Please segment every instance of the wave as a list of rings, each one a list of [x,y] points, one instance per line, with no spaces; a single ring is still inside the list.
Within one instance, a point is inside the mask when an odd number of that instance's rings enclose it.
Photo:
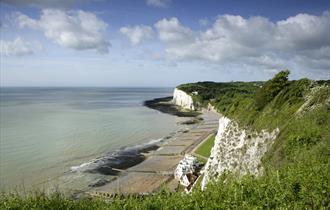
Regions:
[[[148,142],[138,145],[123,148],[111,153],[108,153],[103,156],[89,161],[76,166],[69,167],[71,172],[79,172],[96,173],[104,175],[118,175],[121,171],[138,164],[146,159],[145,153],[158,149],[165,138],[158,139],[152,140]]]

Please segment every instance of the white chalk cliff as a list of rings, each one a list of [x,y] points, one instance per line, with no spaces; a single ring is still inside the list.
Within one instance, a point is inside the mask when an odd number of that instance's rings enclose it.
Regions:
[[[179,163],[174,173],[174,175],[175,179],[179,181],[181,185],[187,187],[191,184],[189,178],[188,179],[188,174],[194,174],[198,166],[198,162],[196,157],[189,155],[185,155],[185,156]]]
[[[224,116],[219,119],[219,127],[211,153],[211,154],[203,170],[204,176],[201,184],[203,190],[210,180],[216,180],[222,174],[227,171],[232,172],[240,176],[247,174],[261,175],[263,169],[261,165],[261,159],[263,156],[273,143],[280,130],[277,128],[270,132],[263,130],[260,132],[253,132],[239,127],[237,123]],[[176,88],[173,94],[173,103],[186,109],[195,110],[194,102],[191,96],[185,92]]]
[[[195,110],[196,106],[195,108],[192,97],[185,92],[176,88],[175,89],[173,95],[173,103],[186,109]]]
[[[216,180],[223,172],[228,171],[235,173],[240,176],[250,173],[251,174],[258,175],[262,173],[261,158],[272,144],[279,132],[278,128],[270,133],[263,130],[259,133],[255,132],[250,132],[239,127],[237,123],[225,117],[221,117],[219,120],[219,128],[216,136],[214,145],[211,151],[211,154],[204,168],[204,176],[202,182],[202,189],[204,189],[207,183],[211,180]]]

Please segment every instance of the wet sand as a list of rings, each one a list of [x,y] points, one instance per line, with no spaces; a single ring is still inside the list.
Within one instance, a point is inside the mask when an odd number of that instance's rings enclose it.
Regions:
[[[175,191],[179,183],[174,178],[173,174],[176,167],[185,154],[191,154],[196,147],[205,139],[210,135],[216,132],[218,128],[218,124],[219,114],[211,111],[202,111],[201,116],[204,120],[186,132],[176,134],[167,140],[156,150],[149,153],[144,161],[132,167],[122,171],[122,172],[117,179],[101,187],[94,188],[90,193],[93,196],[109,197],[115,194],[129,194],[133,193],[146,194],[152,193],[163,188],[171,191]]]

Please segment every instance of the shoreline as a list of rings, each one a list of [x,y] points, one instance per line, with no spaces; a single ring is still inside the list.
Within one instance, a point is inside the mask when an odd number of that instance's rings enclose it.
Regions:
[[[142,163],[154,152],[158,150],[171,138],[178,133],[182,133],[186,132],[192,128],[187,128],[183,129],[178,127],[175,133],[171,133],[157,140],[152,140],[148,142],[132,146],[125,147],[119,150],[113,152],[101,157],[95,159],[89,162],[83,163],[80,165],[70,167],[72,172],[81,171],[88,173],[97,174],[108,176],[109,175],[114,177],[109,180],[108,177],[100,178],[89,184],[88,187],[92,189],[96,187],[100,187],[105,185],[115,180],[123,174],[127,170],[137,165]],[[187,119],[177,124],[183,125],[187,125],[190,127],[201,122],[203,119],[197,116],[202,114],[194,111],[190,111],[182,109],[178,106],[172,103],[172,97],[165,97],[161,98],[157,98],[150,100],[144,101],[143,106],[152,109],[159,111],[163,113],[173,115],[184,119],[187,118]]]
[[[184,109],[179,106],[172,103],[173,96],[169,96],[167,97],[157,98],[150,100],[144,101],[143,106],[145,106],[151,109],[154,109],[167,114],[174,115],[180,117],[196,117],[200,115],[201,114],[200,112]]]
[[[164,137],[164,141],[162,141],[160,146],[155,150],[150,151],[145,154],[145,159],[139,163],[133,166],[121,171],[117,178],[101,186],[95,187],[87,192],[88,195],[95,197],[109,197],[121,194],[150,194],[164,188],[170,191],[175,191],[179,186],[178,181],[174,179],[174,171],[178,164],[185,154],[192,154],[195,149],[210,135],[216,132],[218,125],[219,114],[211,111],[204,110],[199,114],[203,119],[203,121],[198,122],[189,129],[182,132],[178,132],[170,136]]]

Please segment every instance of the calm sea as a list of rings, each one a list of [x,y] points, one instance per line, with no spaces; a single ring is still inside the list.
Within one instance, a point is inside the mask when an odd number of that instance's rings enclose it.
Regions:
[[[142,106],[144,100],[172,95],[172,89],[168,88],[1,88],[0,95],[0,191],[15,189],[46,188],[52,187],[65,188],[77,190],[85,190],[89,184],[108,176],[96,173],[84,173],[78,169],[96,159],[121,149],[149,142],[158,140],[178,129],[177,123],[181,119]]]

